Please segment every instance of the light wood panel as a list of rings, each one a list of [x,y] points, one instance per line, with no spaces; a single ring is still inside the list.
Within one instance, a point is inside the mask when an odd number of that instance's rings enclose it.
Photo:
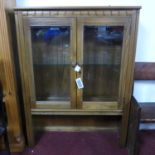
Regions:
[[[3,0],[1,0],[0,3],[0,50],[0,65],[1,65],[0,69],[1,73],[0,75],[0,79],[2,82],[3,87],[4,91],[4,100],[6,105],[6,109],[8,120],[8,130],[10,146],[12,151],[18,151],[23,149],[24,145],[24,140],[21,125],[20,112],[19,107],[19,103],[17,95],[16,81],[15,76],[14,65],[12,53],[11,37],[8,25],[7,26],[8,22],[10,24],[6,17],[6,12],[5,8],[9,9],[7,10],[11,9],[14,1],[5,1],[5,5]]]

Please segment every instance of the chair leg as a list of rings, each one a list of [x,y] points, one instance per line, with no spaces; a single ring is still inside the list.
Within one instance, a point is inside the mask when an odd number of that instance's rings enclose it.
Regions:
[[[6,150],[8,151],[8,155],[11,155],[10,149],[8,136],[7,131],[6,131],[4,135],[4,139]]]

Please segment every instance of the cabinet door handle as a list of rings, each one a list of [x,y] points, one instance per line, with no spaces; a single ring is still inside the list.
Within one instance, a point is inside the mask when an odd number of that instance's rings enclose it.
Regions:
[[[75,64],[74,71],[76,72],[80,72],[81,70],[81,66],[77,64],[76,66]]]

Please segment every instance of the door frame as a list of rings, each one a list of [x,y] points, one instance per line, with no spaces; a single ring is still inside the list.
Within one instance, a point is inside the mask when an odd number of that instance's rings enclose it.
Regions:
[[[75,84],[74,80],[76,75],[73,69],[72,68],[72,63],[76,63],[76,22],[75,18],[67,18],[63,17],[59,18],[46,17],[24,17],[24,32],[26,37],[25,38],[25,42],[27,49],[27,53],[25,53],[25,57],[27,58],[28,64],[27,62],[28,67],[29,77],[27,77],[29,80],[30,99],[31,107],[34,109],[46,109],[50,108],[59,109],[63,109],[76,108],[76,101]],[[33,64],[32,51],[31,39],[31,35],[30,31],[32,26],[69,26],[70,28],[70,46],[71,44],[70,53],[70,62],[71,60],[70,69],[70,77],[71,81],[70,86],[70,94],[71,100],[69,101],[37,101],[36,98],[34,76]]]

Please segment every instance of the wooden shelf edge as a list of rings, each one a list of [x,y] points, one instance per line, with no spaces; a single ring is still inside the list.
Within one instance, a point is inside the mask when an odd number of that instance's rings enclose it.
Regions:
[[[80,126],[70,126],[66,127],[62,126],[53,126],[55,127],[51,126],[46,126],[48,127],[35,127],[35,131],[40,131],[51,132],[49,131],[56,132],[54,131],[59,132],[82,132],[80,131],[85,132],[89,132],[93,131],[91,132],[98,131],[119,131],[119,127],[117,126],[111,127],[113,126],[109,127],[96,127]]]
[[[34,115],[76,115],[74,116],[79,115],[115,115],[117,116],[122,115],[122,110],[95,110],[97,111],[91,110],[86,110],[88,111],[84,110],[58,110],[42,109],[31,109],[31,114]]]

